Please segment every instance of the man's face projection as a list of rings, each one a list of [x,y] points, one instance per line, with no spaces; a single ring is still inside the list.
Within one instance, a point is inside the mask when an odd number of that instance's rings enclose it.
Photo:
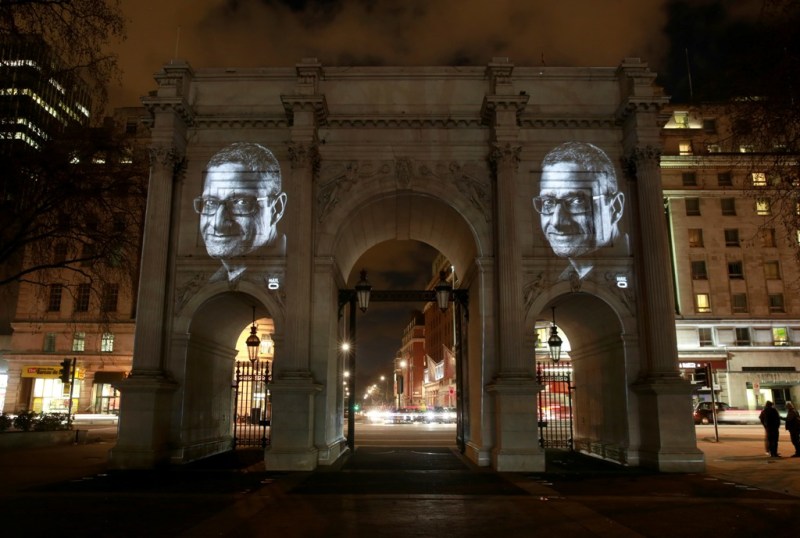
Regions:
[[[280,217],[275,211],[275,203],[279,195],[268,195],[267,186],[256,173],[244,170],[238,163],[227,163],[211,167],[207,170],[203,194],[195,202],[195,208],[200,214],[200,228],[209,256],[214,258],[227,259],[248,254],[272,242],[276,235],[275,225]]]
[[[556,255],[573,258],[587,254],[611,242],[616,221],[611,211],[609,201],[613,196],[605,195],[605,186],[595,173],[581,171],[577,164],[566,162],[544,167],[542,174],[539,195],[534,200],[534,206],[540,214],[542,230]]]

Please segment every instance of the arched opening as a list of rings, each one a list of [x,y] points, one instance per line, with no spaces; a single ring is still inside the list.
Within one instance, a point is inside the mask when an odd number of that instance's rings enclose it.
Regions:
[[[254,323],[262,344],[258,348],[255,359],[257,372],[267,372],[274,358],[277,338],[275,324],[264,305],[251,294],[234,291],[227,291],[208,298],[195,310],[189,325],[185,345],[185,362],[175,375],[180,381],[180,443],[183,448],[182,461],[189,461],[229,450],[234,447],[234,436],[242,431],[241,424],[257,426],[269,417],[270,411],[267,379],[253,378],[246,384],[237,384],[237,365],[251,365],[245,341]]]
[[[623,463],[627,463],[627,452],[630,445],[630,412],[629,386],[632,367],[626,359],[623,324],[615,310],[605,301],[587,292],[572,292],[552,297],[537,316],[536,328],[541,340],[542,327],[550,327],[553,306],[559,332],[568,344],[562,354],[561,365],[572,369],[572,429],[574,449]],[[538,360],[549,360],[540,343],[535,352]]]

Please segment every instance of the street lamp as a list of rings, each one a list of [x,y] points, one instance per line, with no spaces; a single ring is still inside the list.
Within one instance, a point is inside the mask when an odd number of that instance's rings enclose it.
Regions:
[[[358,305],[362,312],[366,312],[368,307],[370,298],[371,286],[367,280],[366,275],[366,270],[361,269],[360,280],[355,287]]]
[[[434,289],[435,291],[437,304],[441,311],[445,312],[449,305],[452,287],[446,279],[446,275],[445,271],[440,271],[440,279]]]
[[[251,333],[246,340],[246,343],[248,352],[248,356],[251,363],[254,364],[258,357],[259,346],[261,342],[257,334],[257,327],[255,323],[255,306],[253,306],[253,319],[251,329]]]
[[[559,336],[555,320],[555,307],[552,307],[552,318],[551,333],[548,342],[550,357],[553,363],[558,363],[560,359],[562,340]]]

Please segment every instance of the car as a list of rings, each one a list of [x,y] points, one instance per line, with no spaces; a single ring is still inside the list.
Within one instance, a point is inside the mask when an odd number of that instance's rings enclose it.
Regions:
[[[698,403],[695,407],[693,412],[694,424],[712,424],[714,420],[712,409],[712,402],[708,401],[704,401]],[[730,409],[730,406],[724,402],[716,402],[716,408],[717,414]]]

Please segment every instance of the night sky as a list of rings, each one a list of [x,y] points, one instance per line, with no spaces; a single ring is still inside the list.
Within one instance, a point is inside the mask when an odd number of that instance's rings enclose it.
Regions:
[[[303,57],[316,57],[325,65],[486,65],[494,56],[507,56],[515,65],[585,66],[616,66],[627,56],[639,57],[648,62],[670,94],[684,99],[688,97],[687,56],[696,88],[703,87],[703,80],[713,80],[712,68],[730,43],[742,43],[741,27],[758,15],[760,0],[269,0],[120,0],[129,22],[127,40],[116,48],[123,71],[122,85],[110,88],[110,107],[139,106],[139,97],[156,88],[152,75],[173,58],[186,59],[194,68],[227,67],[293,66]],[[411,310],[422,305],[375,304],[366,315],[359,314],[359,389],[388,374]],[[374,289],[421,289],[430,278],[435,251],[421,244],[392,242],[368,251],[355,267],[351,285],[362,267],[367,268]]]

